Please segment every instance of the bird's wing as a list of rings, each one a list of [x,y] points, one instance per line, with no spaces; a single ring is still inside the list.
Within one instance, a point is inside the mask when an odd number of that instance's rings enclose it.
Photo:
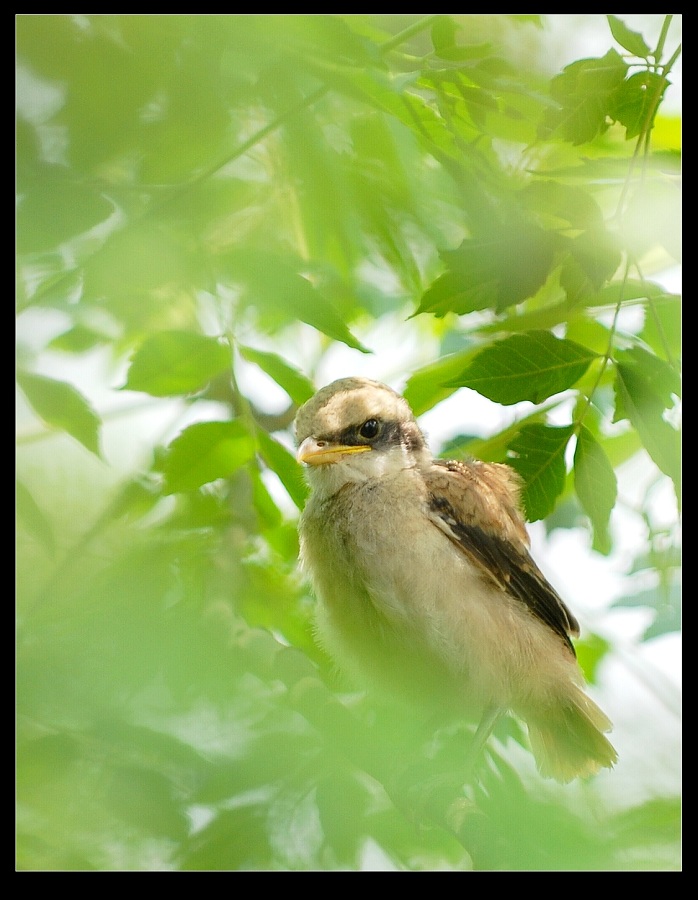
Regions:
[[[519,486],[517,474],[509,466],[472,461],[437,461],[424,473],[431,519],[449,538],[481,571],[484,577],[527,606],[535,615],[563,638],[574,652],[569,636],[579,636],[579,627],[577,621],[529,555],[529,537],[519,509]]]

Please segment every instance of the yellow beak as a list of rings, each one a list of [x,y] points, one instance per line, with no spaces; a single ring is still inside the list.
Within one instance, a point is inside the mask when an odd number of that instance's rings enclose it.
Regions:
[[[297,458],[298,462],[309,465],[322,465],[336,463],[346,456],[371,450],[370,445],[343,445],[320,440],[319,441],[312,437],[308,437],[300,445],[297,452]]]

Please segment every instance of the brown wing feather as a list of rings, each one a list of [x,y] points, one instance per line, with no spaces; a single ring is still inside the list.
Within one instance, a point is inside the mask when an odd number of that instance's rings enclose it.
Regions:
[[[481,570],[484,576],[510,595],[522,602],[540,619],[563,638],[574,652],[570,637],[580,634],[577,621],[528,553],[529,538],[519,505],[519,483],[517,474],[509,466],[475,461],[436,461],[424,475],[429,494],[431,519]]]

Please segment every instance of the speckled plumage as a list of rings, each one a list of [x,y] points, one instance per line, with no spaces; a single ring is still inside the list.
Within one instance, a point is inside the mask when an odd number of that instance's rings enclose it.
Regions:
[[[349,377],[322,389],[299,410],[295,422],[299,460],[305,463],[311,494],[299,523],[301,557],[319,599],[317,625],[319,638],[340,667],[359,680],[431,705],[436,697],[448,707],[479,716],[493,710],[511,710],[527,722],[532,748],[542,773],[564,782],[614,764],[617,753],[603,735],[612,724],[585,693],[571,638],[579,633],[577,621],[529,555],[529,540],[518,502],[518,477],[508,466],[477,461],[435,461],[406,401],[389,387],[366,379]]]

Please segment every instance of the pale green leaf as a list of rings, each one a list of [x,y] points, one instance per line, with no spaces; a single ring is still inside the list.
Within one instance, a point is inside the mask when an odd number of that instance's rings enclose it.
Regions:
[[[199,422],[188,427],[170,443],[161,466],[165,481],[165,494],[194,490],[209,482],[228,477],[237,469],[252,459],[256,449],[256,442],[245,425],[240,420]]]

